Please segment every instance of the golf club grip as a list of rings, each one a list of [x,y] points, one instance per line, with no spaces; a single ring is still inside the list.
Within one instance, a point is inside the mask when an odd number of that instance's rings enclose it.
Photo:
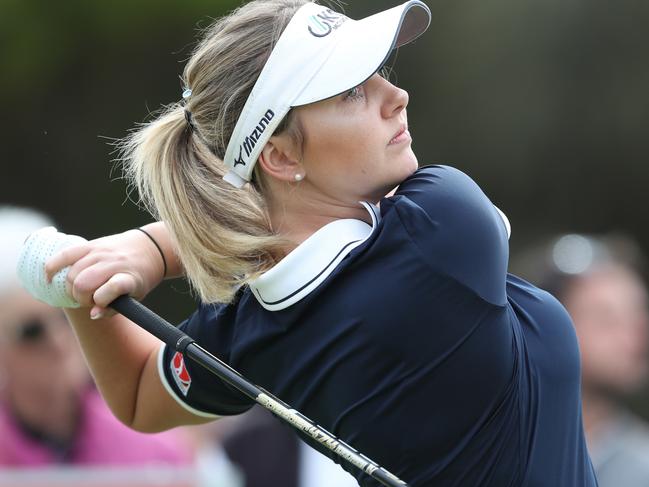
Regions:
[[[197,344],[190,337],[139,302],[126,294],[115,299],[109,306],[136,324],[161,340],[173,349],[185,355],[249,397],[291,426],[304,432],[339,456],[388,487],[408,487],[407,484],[322,428],[318,426],[312,421],[271,394],[250,382],[238,372],[212,355]]]
[[[139,302],[127,295],[123,295],[115,299],[109,306],[110,307],[158,338],[174,350],[183,353],[189,344],[193,342],[190,337]]]

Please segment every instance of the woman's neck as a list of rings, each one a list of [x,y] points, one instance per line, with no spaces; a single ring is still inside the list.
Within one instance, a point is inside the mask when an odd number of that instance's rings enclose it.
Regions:
[[[294,248],[312,235],[321,228],[334,221],[342,219],[356,219],[371,224],[371,217],[365,208],[359,203],[353,205],[335,202],[320,201],[316,202],[308,202],[301,199],[296,199],[281,205],[277,204],[270,206],[270,217],[273,229],[281,236],[287,239]]]

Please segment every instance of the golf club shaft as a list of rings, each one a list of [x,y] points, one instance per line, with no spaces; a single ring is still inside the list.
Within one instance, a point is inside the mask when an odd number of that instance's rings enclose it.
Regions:
[[[319,426],[308,418],[268,392],[250,382],[235,370],[199,346],[187,335],[131,297],[124,295],[111,302],[110,307],[161,340],[169,346],[208,370],[224,381],[279,417],[285,422],[306,434],[341,458],[347,461],[384,485],[390,487],[407,487],[407,484]]]

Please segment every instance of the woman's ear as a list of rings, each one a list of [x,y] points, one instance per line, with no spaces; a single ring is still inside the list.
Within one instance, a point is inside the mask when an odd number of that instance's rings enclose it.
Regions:
[[[264,147],[258,159],[258,163],[265,173],[280,181],[291,182],[296,181],[296,174],[303,174],[304,170],[297,154],[294,142],[288,135],[284,134],[271,137]]]

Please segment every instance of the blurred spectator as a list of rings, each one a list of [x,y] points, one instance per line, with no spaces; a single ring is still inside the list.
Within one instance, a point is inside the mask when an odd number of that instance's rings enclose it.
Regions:
[[[649,304],[647,290],[638,271],[642,265],[642,258],[636,245],[627,239],[618,237],[594,238],[578,235],[566,235],[557,240],[539,256],[537,251],[528,252],[526,261],[516,271],[521,272],[557,297],[572,316],[580,345],[582,364],[582,393],[584,424],[590,453],[598,478],[600,487],[645,487],[649,485],[649,426],[625,408],[624,399],[645,385],[648,373]],[[542,268],[534,268],[533,261],[544,263]]]
[[[21,245],[29,233],[50,223],[46,217],[31,210],[6,207],[0,207],[0,467],[43,467],[55,464],[96,465],[137,465],[154,464],[186,465],[192,461],[192,450],[181,432],[172,432],[156,435],[145,435],[129,430],[114,418],[93,385],[73,333],[60,309],[55,309],[35,300],[18,286],[15,269]]]
[[[23,468],[62,466],[193,467],[193,474],[188,478],[186,468],[178,479],[193,479],[189,484],[184,480],[163,485],[190,485],[198,487],[247,487],[279,485],[283,487],[314,487],[334,485],[341,487],[357,485],[353,478],[332,462],[300,442],[294,432],[263,411],[259,411],[217,422],[212,426],[193,427],[154,435],[141,434],[130,430],[116,420],[93,385],[80,349],[62,311],[37,301],[21,288],[14,273],[22,243],[32,231],[53,224],[45,216],[32,210],[0,206],[0,474],[3,468]],[[99,485],[131,485],[129,478],[147,478],[148,472],[143,477],[131,470],[115,476],[103,471],[73,475],[70,481],[88,482],[97,474],[106,478]],[[220,445],[219,430],[228,431],[228,451],[239,462],[234,467]],[[16,485],[13,476],[0,476],[0,485]],[[174,471],[161,469],[160,475],[173,475]]]

